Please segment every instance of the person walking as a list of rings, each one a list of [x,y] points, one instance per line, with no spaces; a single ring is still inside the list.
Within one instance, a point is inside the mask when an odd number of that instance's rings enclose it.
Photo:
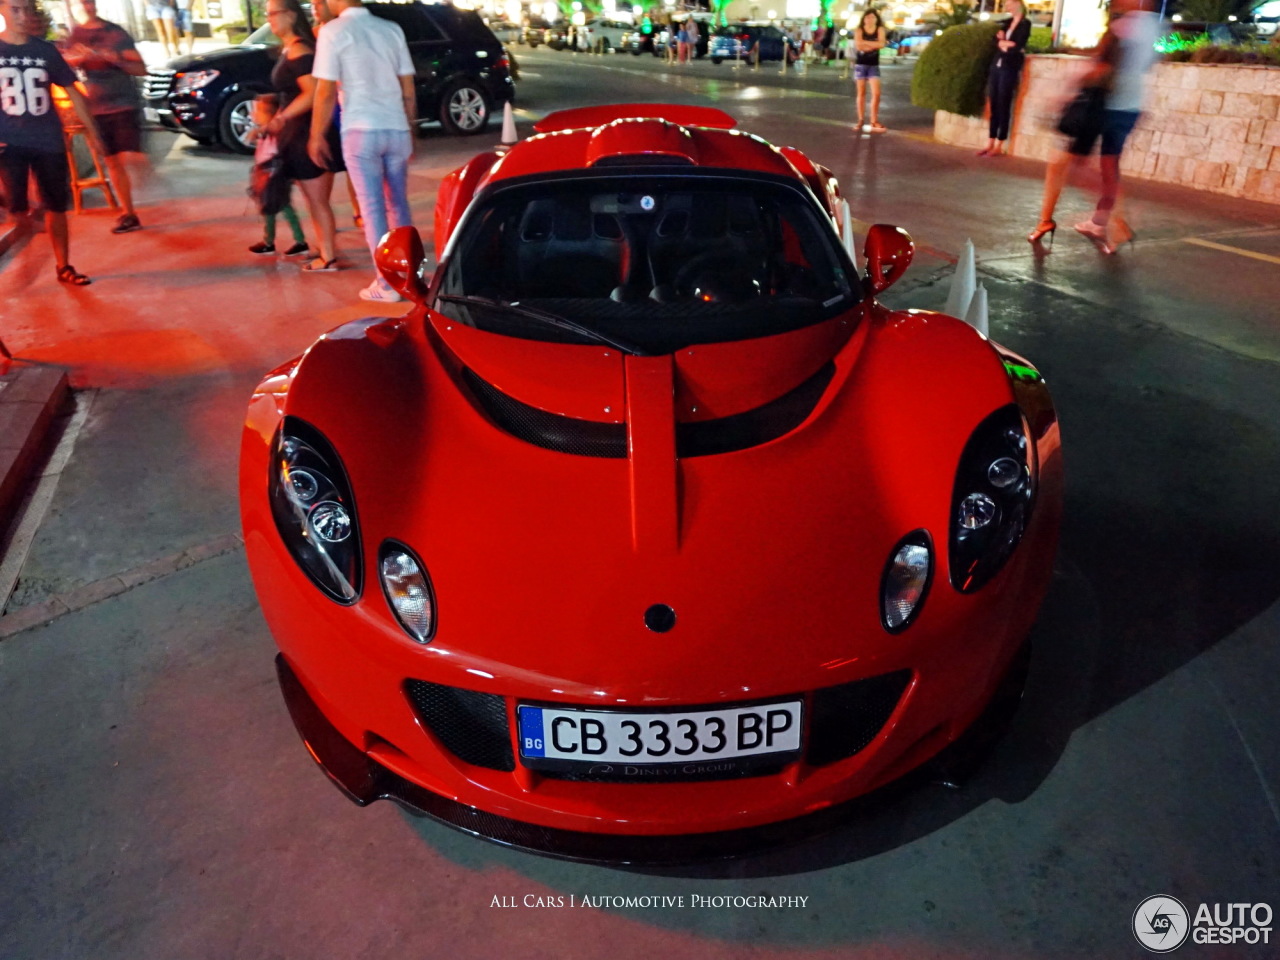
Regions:
[[[278,195],[273,195],[274,174],[271,168],[272,161],[280,154],[277,138],[265,130],[278,111],[278,96],[274,94],[260,94],[255,98],[253,118],[254,126],[249,138],[255,141],[254,166],[251,171],[250,190],[258,204],[262,217],[263,239],[248,248],[249,252],[259,255],[274,255],[277,251],[275,244],[277,215],[282,216],[292,231],[294,243],[282,255],[289,257],[308,254],[309,248],[299,220],[288,195],[290,189],[287,179]]]
[[[148,166],[147,155],[143,152],[140,116],[142,104],[135,78],[147,75],[147,69],[132,39],[124,29],[98,16],[96,0],[81,0],[82,19],[68,37],[64,57],[71,66],[79,68],[84,76],[87,99],[103,144],[104,157],[112,185],[124,209],[111,232],[119,234],[142,228],[133,201],[133,176],[144,174]]]
[[[988,80],[990,110],[989,139],[986,147],[978,151],[978,156],[998,157],[1005,154],[1004,146],[1009,136],[1014,101],[1025,59],[1024,51],[1029,38],[1031,25],[1027,17],[1022,0],[1006,0],[1006,7],[1013,16],[995,35],[996,50],[990,68]]]
[[[856,89],[857,120],[856,129],[860,132],[864,130],[868,86],[871,94],[870,115],[870,132],[875,133],[885,132],[886,128],[879,122],[878,113],[881,96],[880,65],[880,52],[887,44],[885,29],[877,11],[869,10],[864,13],[856,30],[854,40],[855,55],[854,74]]]
[[[71,202],[70,173],[62,125],[52,99],[50,85],[63,89],[83,127],[91,148],[101,151],[102,146],[88,102],[75,86],[77,76],[58,50],[33,32],[41,26],[32,0],[0,0],[0,17],[5,25],[0,35],[0,65],[0,99],[0,180],[9,210],[21,222],[29,219],[28,180],[35,180],[45,211],[45,226],[54,252],[59,282],[83,287],[92,281],[69,263],[69,230],[66,211]]]
[[[307,148],[317,84],[313,74],[316,40],[299,0],[268,0],[266,14],[273,33],[281,39],[282,51],[272,71],[272,84],[279,96],[279,109],[265,130],[278,139],[285,175],[300,186],[306,201],[317,239],[318,256],[301,267],[307,273],[330,272],[339,269],[336,256],[335,221],[330,199],[335,168],[340,168],[342,150],[331,150],[323,162],[313,161]]]
[[[313,74],[317,80],[308,149],[316,164],[326,164],[333,150],[328,140],[339,90],[342,108],[341,150],[361,204],[366,242],[372,254],[391,223],[398,227],[412,224],[407,194],[407,166],[413,154],[413,131],[416,125],[415,72],[402,30],[392,22],[373,16],[359,0],[328,0],[337,17],[320,32]],[[375,271],[374,281],[359,293],[363,300],[397,302],[401,297]]]
[[[176,47],[180,38],[186,42],[187,55],[192,55],[194,47],[193,19],[191,7],[192,0],[176,0],[175,34],[173,39]]]
[[[330,9],[327,0],[313,0],[312,8],[317,22],[317,31],[336,18],[336,14]],[[353,222],[357,229],[363,230],[363,221],[358,198],[356,194],[353,182],[348,172],[346,179],[348,199],[352,207]],[[341,107],[335,108],[334,129],[338,132],[337,143],[340,151]],[[529,18],[525,17],[526,25]]]
[[[175,0],[146,0],[146,16],[151,22],[157,36],[157,40],[162,44],[166,57],[175,57],[180,55],[176,25],[176,11]]]
[[[1070,170],[1087,159],[1100,139],[1102,192],[1093,216],[1075,225],[1076,230],[1096,243],[1103,254],[1112,255],[1120,245],[1134,238],[1126,220],[1115,212],[1119,194],[1119,162],[1126,140],[1139,119],[1144,89],[1144,76],[1156,58],[1154,43],[1159,31],[1159,17],[1154,11],[1154,0],[1111,0],[1112,21],[1095,52],[1093,63],[1081,80],[1081,90],[1094,91],[1098,103],[1103,104],[1096,119],[1048,162],[1039,222],[1026,238],[1036,245],[1047,235],[1052,239],[1056,231],[1055,209]]]

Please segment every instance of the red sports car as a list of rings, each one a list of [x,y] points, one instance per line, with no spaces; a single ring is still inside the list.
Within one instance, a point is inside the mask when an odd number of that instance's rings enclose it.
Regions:
[[[485,152],[445,178],[435,211],[436,273],[422,279],[423,245],[411,227],[387,234],[377,255],[381,272],[416,306],[405,318],[349,322],[269,374],[253,395],[243,436],[240,483],[246,550],[262,608],[280,648],[278,675],[290,712],[313,758],[357,804],[385,797],[496,841],[585,859],[682,860],[772,839],[783,821],[803,821],[919,769],[982,716],[1019,655],[1049,580],[1063,495],[1058,423],[1043,380],[1031,364],[946,314],[888,310],[874,298],[904,273],[914,248],[901,229],[871,227],[860,275],[835,178],[802,154],[740,131],[719,109],[630,104],[556,112],[507,153]]]

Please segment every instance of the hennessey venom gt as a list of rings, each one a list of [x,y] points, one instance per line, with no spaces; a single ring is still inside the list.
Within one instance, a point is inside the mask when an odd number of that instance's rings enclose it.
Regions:
[[[1063,496],[1058,421],[1043,380],[1031,364],[950,315],[884,308],[875,297],[904,273],[914,248],[903,230],[877,224],[866,235],[864,275],[857,270],[847,205],[830,170],[742,131],[719,109],[629,104],[559,111],[506,153],[484,152],[443,180],[434,216],[438,269],[424,280],[422,243],[411,227],[384,236],[376,258],[383,275],[415,305],[407,317],[346,323],[268,375],[253,394],[243,435],[240,480],[245,547],[261,606],[280,649],[276,669],[289,711],[313,758],[357,804],[384,797],[499,842],[586,859],[680,859],[727,851],[904,777],[956,741],[983,713],[1018,660],[1050,578]]]

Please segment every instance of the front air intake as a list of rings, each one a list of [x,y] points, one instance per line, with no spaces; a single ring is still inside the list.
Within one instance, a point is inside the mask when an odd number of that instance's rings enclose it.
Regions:
[[[452,753],[464,762],[477,766],[508,772],[515,770],[505,699],[498,695],[480,693],[419,680],[410,679],[405,682],[405,690],[423,725]]]

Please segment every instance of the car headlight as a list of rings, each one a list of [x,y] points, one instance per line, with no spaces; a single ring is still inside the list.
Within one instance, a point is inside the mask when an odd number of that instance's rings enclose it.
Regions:
[[[354,602],[361,590],[360,540],[354,502],[349,482],[335,450],[315,428],[293,417],[286,417],[274,440],[268,480],[269,501],[276,527],[289,552],[309,578],[330,598],[345,605]]]
[[[895,545],[881,578],[881,622],[888,633],[898,633],[906,629],[918,615],[931,583],[933,568],[932,543],[927,531],[919,529],[906,535]]]
[[[379,573],[385,597],[402,628],[414,639],[422,643],[430,641],[434,635],[436,623],[435,598],[425,567],[413,552],[403,544],[390,540],[383,543],[379,551]]]
[[[179,94],[184,93],[189,93],[204,87],[220,75],[217,69],[208,69],[189,72],[178,73],[175,77],[174,92]]]
[[[1037,482],[1037,464],[1027,425],[1016,403],[993,412],[974,430],[962,453],[953,490],[949,550],[951,584],[963,594],[981,589],[1002,567],[1015,550],[1030,520]]]

